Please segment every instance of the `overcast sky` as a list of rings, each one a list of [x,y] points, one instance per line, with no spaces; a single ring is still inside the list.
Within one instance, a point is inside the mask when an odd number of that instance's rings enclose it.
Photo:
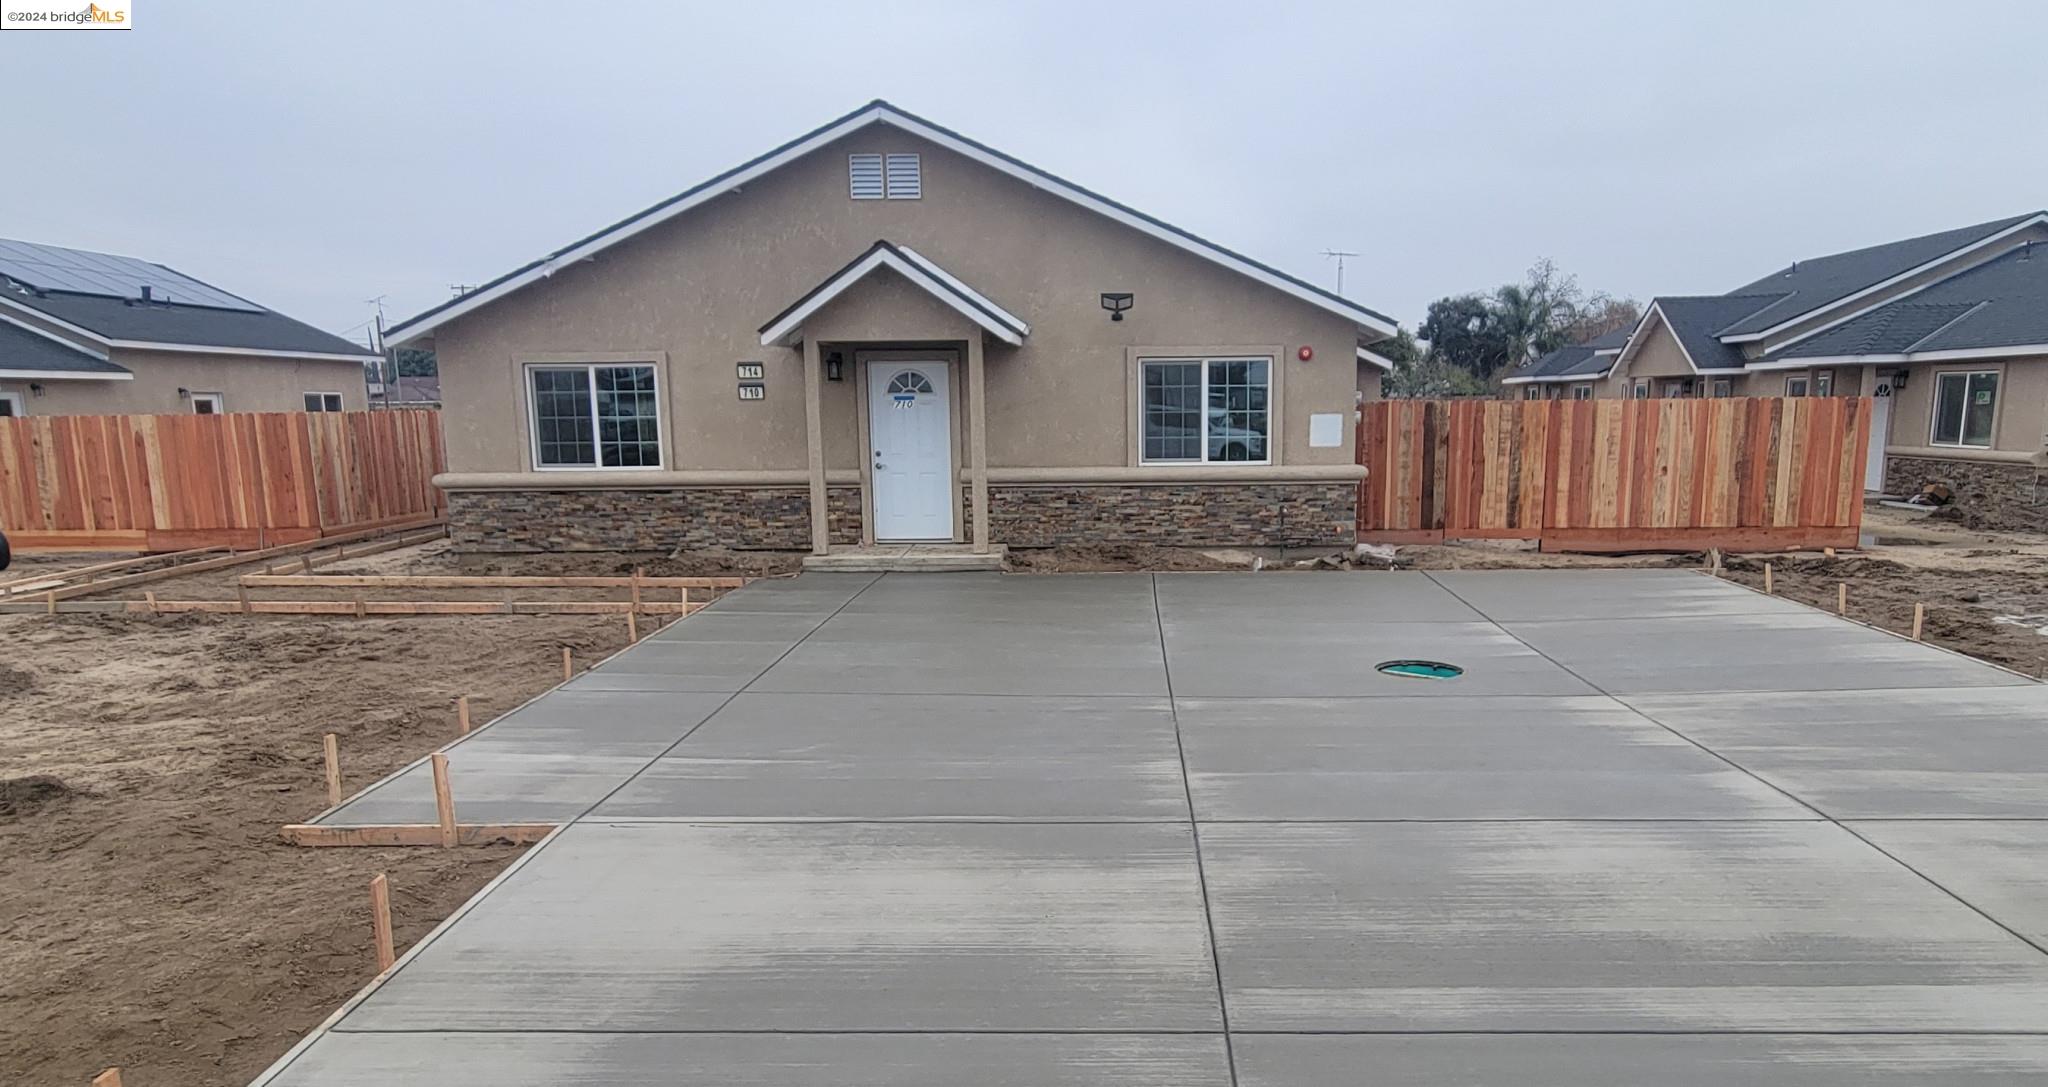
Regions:
[[[1343,3],[829,4],[274,2],[139,0],[129,33],[0,32],[0,71],[11,100],[0,129],[0,236],[122,253],[162,262],[319,326],[360,339],[377,295],[395,321],[719,172],[878,96],[1072,180],[1327,287],[1335,275],[1322,249],[1364,250],[1346,269],[1345,293],[1414,327],[1431,298],[1506,282],[1545,255],[1590,287],[1633,296],[1727,291],[1788,261],[2048,207],[2048,91],[2041,54],[2048,4],[2016,3]]]

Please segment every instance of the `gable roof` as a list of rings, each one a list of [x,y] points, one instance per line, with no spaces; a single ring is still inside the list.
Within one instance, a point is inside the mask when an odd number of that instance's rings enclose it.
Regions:
[[[559,268],[585,258],[726,193],[853,132],[876,123],[894,126],[1050,193],[1349,320],[1384,337],[1396,332],[1392,318],[1058,177],[879,99],[736,167],[389,328],[385,340],[394,345],[417,339],[436,327],[550,275]]]
[[[1845,303],[1966,249],[1992,241],[2038,222],[2048,222],[2048,212],[2029,213],[1870,247],[1803,260],[1729,293],[1733,295],[1778,295],[1777,300],[1732,320],[1718,332],[1734,342],[1757,339],[1785,324],[1835,305]]]
[[[1895,301],[1771,353],[1765,361],[1826,359],[1850,361],[1867,357],[1898,359],[1934,352],[1988,351],[2048,344],[2048,245],[2020,247]]]
[[[1633,326],[1624,326],[1583,342],[1566,346],[1548,353],[1527,366],[1523,373],[1503,380],[1503,384],[1587,380],[1595,379],[1607,373],[1631,333]]]
[[[0,269],[0,311],[41,318],[98,346],[234,354],[270,354],[304,358],[359,361],[379,357],[368,348],[256,305],[170,268],[125,257],[0,239],[12,254],[50,252],[83,259],[102,258],[111,267],[118,267],[127,278],[109,278],[98,288],[76,277],[34,281],[38,265],[11,263]],[[176,293],[144,303],[136,295],[113,293],[131,278],[145,273],[138,269],[156,269],[164,275],[160,288],[207,300],[205,304],[179,300]]]
[[[1720,341],[1715,333],[1730,322],[1775,302],[1779,296],[1766,294],[1720,296],[1661,296],[1654,299],[1630,335],[1619,357],[1623,360],[1632,359],[1646,340],[1646,334],[1657,323],[1669,329],[1695,372],[1741,370],[1746,363],[1740,349]]]
[[[761,345],[792,345],[802,340],[802,322],[877,269],[888,267],[1003,342],[1021,346],[1030,329],[1026,323],[912,249],[879,239],[874,245],[790,305],[760,328]]]
[[[99,355],[25,324],[0,316],[0,378],[123,380],[132,378],[131,372]]]

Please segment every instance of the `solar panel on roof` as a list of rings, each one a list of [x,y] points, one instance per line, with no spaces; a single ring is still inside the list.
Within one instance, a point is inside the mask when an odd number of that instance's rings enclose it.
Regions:
[[[0,239],[0,273],[37,289],[124,298],[138,298],[144,285],[150,287],[153,299],[167,302],[263,313],[262,308],[162,266],[129,257]]]

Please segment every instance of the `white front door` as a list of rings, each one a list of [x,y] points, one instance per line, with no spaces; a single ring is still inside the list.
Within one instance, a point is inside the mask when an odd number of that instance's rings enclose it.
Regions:
[[[940,362],[871,363],[868,375],[875,539],[881,540],[950,540],[954,537],[952,459],[946,365]]]
[[[1873,402],[1867,450],[1865,491],[1882,493],[1884,488],[1885,462],[1885,450],[1889,433],[1889,417],[1893,398],[1891,385],[1888,381],[1879,383]]]

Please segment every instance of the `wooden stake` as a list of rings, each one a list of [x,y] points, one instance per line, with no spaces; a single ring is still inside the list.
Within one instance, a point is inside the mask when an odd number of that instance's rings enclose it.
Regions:
[[[364,594],[358,591],[354,596],[355,617],[361,619],[367,617],[367,606]]]
[[[91,1081],[92,1087],[122,1087],[122,1079],[120,1069],[116,1067],[109,1067]]]
[[[343,798],[341,770],[338,749],[338,740],[336,734],[328,733],[323,737],[323,745],[328,805],[331,808],[338,806]]]
[[[460,735],[468,735],[471,730],[471,718],[469,696],[463,695],[458,697],[457,704],[458,730]]]
[[[1838,615],[1846,616],[1847,612],[1847,606],[1848,594],[1846,582],[1838,582]]]
[[[46,602],[47,614],[53,615],[57,613],[58,596],[56,590],[51,590],[46,597]]]
[[[251,613],[249,593],[247,587],[238,582],[237,589],[240,613],[245,615]]]
[[[1836,549],[1832,547],[1824,547],[1824,557],[1831,559],[1836,557]]]
[[[301,555],[301,567],[302,573],[310,573],[313,568],[312,557],[310,552]]]
[[[629,644],[636,644],[639,639],[637,617],[633,610],[627,610],[626,619],[628,631]],[[637,607],[637,601],[634,606]]]
[[[1911,636],[1916,641],[1922,640],[1925,615],[1925,603],[1915,603],[1914,608]]]
[[[440,839],[442,847],[454,847],[458,841],[455,813],[449,781],[447,756],[441,752],[435,752],[430,756],[440,834]]]
[[[1771,563],[1766,563],[1764,569],[1764,591],[1768,594],[1774,594],[1773,567]]]
[[[395,949],[393,941],[388,880],[386,874],[378,873],[370,881],[374,941],[379,974],[389,970],[395,962]]]
[[[563,646],[561,652],[563,681],[567,682],[573,678],[573,659],[571,647]]]
[[[153,590],[145,590],[145,599],[151,614],[159,614],[156,596]]]

